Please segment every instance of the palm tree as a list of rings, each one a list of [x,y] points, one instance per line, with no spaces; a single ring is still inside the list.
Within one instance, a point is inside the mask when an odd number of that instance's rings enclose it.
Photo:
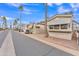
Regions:
[[[15,29],[18,23],[18,20],[20,19],[16,18],[13,23],[13,29],[15,25]]]
[[[1,17],[3,21],[3,25],[4,27],[2,28],[6,29],[7,27],[7,20],[5,16]]]
[[[47,20],[48,8],[47,3],[43,4],[45,5],[45,37],[48,37],[49,35],[47,29]]]
[[[21,25],[22,25],[21,21],[23,9],[24,9],[22,5],[20,5],[18,9],[20,10],[20,28],[21,30]]]

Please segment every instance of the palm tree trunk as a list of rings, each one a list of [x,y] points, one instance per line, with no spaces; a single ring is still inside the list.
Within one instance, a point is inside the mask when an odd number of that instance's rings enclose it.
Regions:
[[[46,37],[50,36],[48,35],[47,24],[47,18],[48,10],[47,3],[45,3],[45,37]]]
[[[21,28],[22,23],[21,23],[22,11],[20,13],[20,30]]]

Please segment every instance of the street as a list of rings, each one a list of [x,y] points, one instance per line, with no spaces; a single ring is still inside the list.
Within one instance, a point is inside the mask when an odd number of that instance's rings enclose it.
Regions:
[[[48,3],[47,1],[44,3],[26,3],[28,4],[24,3],[0,3],[0,9],[1,7],[0,12],[1,10],[0,15],[0,56],[79,56],[79,22],[78,22],[79,20],[77,16],[79,15],[79,11],[78,13],[79,7],[78,9],[79,4],[77,3],[57,3],[59,4],[55,3]]]
[[[1,46],[8,33],[8,31],[3,31],[1,32],[0,33],[0,49],[1,47]]]
[[[47,55],[51,56],[49,55],[55,56],[53,55],[58,56],[56,55],[61,56],[59,55],[63,56],[67,56],[66,55],[68,56],[72,54],[69,54],[60,50],[59,50],[55,48],[42,43],[34,40],[34,39],[24,36],[18,33],[12,31],[11,33],[12,33],[13,42],[14,42],[15,51],[17,56],[43,56]]]
[[[12,36],[13,43],[14,45],[16,56],[72,56],[72,54],[67,53],[58,49],[54,47],[52,47],[50,46],[35,40],[29,37],[23,35],[19,33],[12,31],[4,31],[6,32],[1,32],[0,35],[0,47],[3,42],[8,32],[10,32]]]

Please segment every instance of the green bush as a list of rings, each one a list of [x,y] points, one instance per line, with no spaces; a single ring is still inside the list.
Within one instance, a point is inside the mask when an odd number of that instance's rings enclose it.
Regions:
[[[0,31],[5,29],[1,28],[0,27]]]

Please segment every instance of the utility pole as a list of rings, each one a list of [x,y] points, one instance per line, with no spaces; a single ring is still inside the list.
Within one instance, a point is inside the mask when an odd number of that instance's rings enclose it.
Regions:
[[[48,11],[48,7],[47,3],[43,4],[45,5],[45,37],[46,37],[50,36],[48,35],[47,24],[47,20],[48,16],[47,18]]]

